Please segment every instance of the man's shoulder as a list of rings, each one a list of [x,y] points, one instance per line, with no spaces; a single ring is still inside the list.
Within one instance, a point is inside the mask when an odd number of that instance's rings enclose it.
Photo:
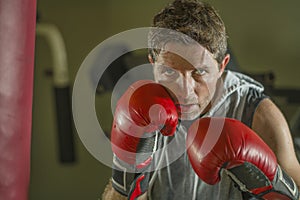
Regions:
[[[223,75],[224,85],[228,87],[236,86],[237,87],[249,87],[254,88],[260,91],[263,91],[264,89],[263,85],[259,82],[255,80],[251,77],[243,73],[234,71],[226,70]]]

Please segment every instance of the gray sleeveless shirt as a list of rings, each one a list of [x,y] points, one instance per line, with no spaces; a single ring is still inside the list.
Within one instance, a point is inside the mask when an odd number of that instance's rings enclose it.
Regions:
[[[224,174],[223,174],[220,182],[215,185],[208,185],[198,178],[191,166],[185,150],[185,143],[188,126],[193,122],[182,122],[178,128],[176,133],[172,138],[168,137],[161,137],[160,142],[163,147],[160,153],[154,155],[154,164],[157,170],[155,170],[151,176],[149,189],[148,192],[148,199],[159,200],[218,200],[239,200],[243,198],[239,190],[235,188],[231,180]],[[220,116],[238,119],[250,127],[251,127],[253,115],[257,106],[262,99],[266,97],[263,93],[263,86],[249,77],[239,73],[229,71],[225,71],[223,75],[222,82],[217,90],[217,95],[210,111],[201,117]]]

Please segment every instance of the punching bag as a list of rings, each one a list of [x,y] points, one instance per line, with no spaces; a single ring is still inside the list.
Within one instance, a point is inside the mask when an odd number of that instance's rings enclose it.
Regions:
[[[28,199],[28,190],[30,174],[30,150],[32,109],[33,83],[34,50],[35,40],[36,0],[0,0],[0,200],[24,200]]]

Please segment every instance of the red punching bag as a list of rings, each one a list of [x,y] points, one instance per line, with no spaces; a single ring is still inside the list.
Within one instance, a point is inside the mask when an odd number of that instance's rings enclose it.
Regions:
[[[36,0],[0,0],[0,200],[23,200],[28,199],[28,191],[30,171],[30,150],[31,130],[32,108],[33,84],[34,51],[35,39],[36,5]]]

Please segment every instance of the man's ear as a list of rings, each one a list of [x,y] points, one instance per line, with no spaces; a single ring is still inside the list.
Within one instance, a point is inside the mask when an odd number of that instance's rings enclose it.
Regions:
[[[151,55],[149,53],[148,55],[148,59],[151,64],[154,64],[154,61]]]
[[[220,69],[221,75],[223,73],[226,67],[230,60],[230,54],[226,54],[220,65]]]

